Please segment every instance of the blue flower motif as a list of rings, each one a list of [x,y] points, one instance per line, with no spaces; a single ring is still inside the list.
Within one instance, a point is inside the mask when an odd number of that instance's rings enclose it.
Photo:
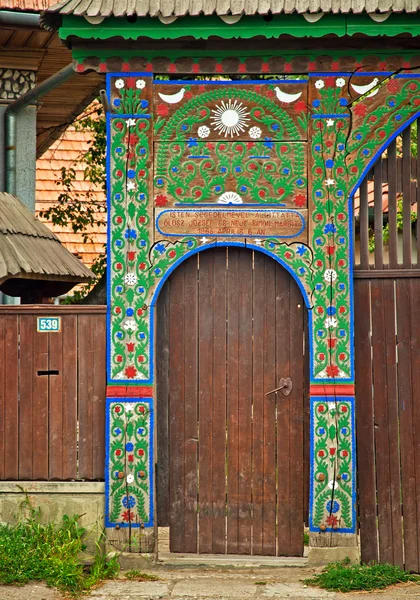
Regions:
[[[238,172],[242,172],[242,168],[240,166],[236,166],[238,167],[235,167],[235,172],[240,173]]]
[[[394,107],[396,103],[395,102],[394,100],[390,100],[389,99],[388,104],[390,107]]]
[[[322,197],[322,191],[320,190],[316,190],[315,193],[316,197]]]
[[[214,188],[215,191],[218,192],[222,190],[220,189],[222,189],[220,185],[216,185]]]
[[[334,161],[332,159],[328,159],[325,163],[325,166],[328,168],[332,168],[334,165]]]
[[[131,308],[127,308],[126,313],[127,316],[129,317],[133,316],[134,312],[133,308],[129,307]]]
[[[198,146],[198,143],[196,138],[190,137],[188,141],[187,142],[187,146],[189,147],[193,147]]]
[[[171,168],[172,172],[176,172],[175,173],[179,171],[179,168],[176,166],[175,166]]]
[[[138,199],[141,201],[145,200],[145,195],[144,193],[141,193],[138,195]]]
[[[116,336],[119,340],[120,339],[123,337],[123,333],[121,332],[117,332]]]
[[[131,169],[129,170],[128,170],[127,174],[128,178],[132,179],[134,178],[136,174],[135,170]]]
[[[320,435],[324,435],[325,433],[325,428],[323,427],[319,427],[318,430],[318,434]]]
[[[396,121],[400,121],[402,118],[403,117],[399,114],[398,113],[395,117]]]
[[[322,289],[322,284],[318,283],[317,283],[315,287],[317,291],[323,290]]]
[[[334,224],[330,223],[328,223],[324,228],[324,233],[334,233],[336,232],[336,228]]]
[[[344,244],[345,242],[345,238],[342,236],[341,235],[338,239],[338,240],[340,244]]]
[[[147,243],[146,240],[142,239],[140,242],[140,247],[145,247]]]
[[[119,107],[121,104],[121,100],[118,98],[114,99],[113,102],[114,106]]]
[[[340,283],[338,286],[339,290],[341,291],[345,289],[345,285],[344,283]]]
[[[240,189],[240,191],[244,193],[245,192],[247,191],[247,187],[244,185],[242,185]]]
[[[119,200],[121,199],[121,195],[120,193],[116,193],[114,197],[116,199],[114,200]]]
[[[342,477],[342,480],[347,481],[349,477],[347,473],[343,473],[341,477]]]
[[[315,240],[317,245],[322,245],[323,243],[323,242],[322,238],[318,238]]]
[[[145,334],[144,332],[140,332],[139,334],[139,338],[143,340],[144,338],[145,340]]]
[[[163,243],[160,243],[155,246],[155,250],[161,254],[165,251],[165,247]]]
[[[337,190],[337,196],[339,197],[343,196],[343,191],[341,190]]]
[[[223,167],[220,168],[220,172],[222,173],[226,173],[227,172],[227,168],[223,166]]]
[[[284,168],[283,169],[283,173],[285,174],[289,174],[290,170],[290,169],[286,167]]]
[[[194,244],[194,242],[192,240],[188,240],[187,243],[187,245],[190,249]]]
[[[117,147],[116,150],[117,153],[119,154],[123,152],[123,149],[121,147]]]
[[[299,274],[301,275],[305,274],[305,269],[304,267],[300,267],[299,270]]]
[[[134,448],[134,447],[133,443],[129,442],[126,445],[126,449],[128,452],[132,452]]]
[[[272,242],[269,242],[268,245],[270,249],[274,248],[275,246],[276,245]]]
[[[122,286],[120,285],[119,284],[116,288],[116,291],[119,293],[121,293],[123,290]]]
[[[116,246],[118,247],[122,247],[123,243],[122,240],[118,239],[117,241],[116,239]]]
[[[329,306],[326,311],[328,315],[333,316],[335,313],[336,315],[336,308],[332,306]]]
[[[341,432],[343,435],[347,435],[348,431],[348,428],[347,427],[343,427],[341,428]]]
[[[335,513],[339,511],[340,507],[339,503],[336,501],[335,500],[333,501],[329,500],[326,505],[326,509],[328,513]]]
[[[339,143],[337,147],[339,151],[343,151],[345,148],[344,144],[343,143]]]
[[[185,124],[184,123],[181,127],[182,130],[184,131],[188,129],[188,126]]]
[[[147,100],[143,99],[140,104],[141,106],[141,108],[147,108],[149,104]]]
[[[154,269],[154,273],[157,275],[159,275],[161,273],[161,269],[157,267],[157,268]]]
[[[143,294],[145,292],[145,288],[143,286],[139,286],[141,287],[138,287],[138,293]]]
[[[140,147],[139,153],[142,155],[146,154],[146,148],[142,147],[141,149]]]
[[[140,435],[144,435],[145,429],[143,427],[139,427],[137,431],[138,434]]]
[[[320,152],[322,148],[321,145],[318,144],[314,146],[315,151]]]
[[[124,496],[123,500],[122,498],[122,503],[125,508],[130,508],[130,509],[134,507],[136,503],[135,498],[131,495],[129,496]]]
[[[312,103],[313,107],[317,108],[319,107],[321,103],[319,99],[314,99]]]
[[[158,178],[156,181],[156,185],[160,186],[163,185],[163,180],[162,178]]]
[[[365,148],[362,153],[366,156],[368,156],[370,154],[370,150],[366,148]]]
[[[271,126],[271,128],[274,132],[275,131],[279,129],[279,125],[277,123],[273,123]]]
[[[299,178],[296,182],[296,183],[298,186],[302,186],[304,184],[303,180]]]
[[[344,337],[346,333],[345,330],[341,329],[340,329],[338,333],[340,337]]]
[[[323,337],[324,335],[324,331],[322,330],[318,330],[317,333],[318,337]]]
[[[346,106],[348,103],[347,99],[345,98],[340,98],[339,102],[340,106]]]
[[[118,435],[121,434],[122,430],[118,427],[117,427],[115,428],[114,429],[114,435]]]
[[[361,133],[357,133],[355,137],[356,137],[357,140],[361,140],[363,136],[362,135]]]
[[[274,142],[270,141],[273,139],[269,137],[265,137],[264,140],[265,140],[263,144],[266,147],[270,149],[273,148],[274,144]]]
[[[302,256],[306,253],[307,249],[305,246],[302,245],[297,248],[297,255],[298,253],[301,257]]]

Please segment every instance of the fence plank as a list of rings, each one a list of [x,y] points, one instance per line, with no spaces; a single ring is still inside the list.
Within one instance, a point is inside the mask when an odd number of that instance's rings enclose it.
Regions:
[[[32,462],[33,452],[33,436],[32,423],[33,401],[33,375],[34,363],[33,340],[33,315],[20,315],[20,364],[24,364],[24,369],[20,369],[20,396],[19,417],[20,421],[19,426],[19,438],[21,442],[19,446],[19,479],[24,480],[33,478]]]
[[[93,380],[92,409],[92,479],[98,480],[104,478],[105,470],[105,417],[106,379],[106,318],[94,319],[89,315],[89,319],[93,327],[93,339],[94,339],[92,351],[93,371],[91,375]]]
[[[359,510],[361,545],[361,558],[364,563],[378,560],[378,534],[376,524],[376,490],[374,440],[374,418],[372,388],[371,324],[370,319],[370,282],[366,280],[355,280],[355,313],[358,317],[355,322],[355,366],[357,425],[357,443],[358,469],[359,497]]]
[[[412,246],[411,223],[411,190],[411,131],[409,126],[402,132],[402,150],[403,154],[402,161],[402,180],[403,202],[403,267],[407,269],[412,269]]]
[[[65,357],[63,364],[62,386],[63,415],[62,427],[64,441],[63,446],[63,479],[77,479],[77,428],[78,424],[77,405],[77,382],[78,376],[77,353],[78,336],[77,325],[77,314],[63,316],[64,323],[62,341]],[[91,319],[105,321],[105,315],[90,316]]]
[[[49,338],[49,356],[48,369],[58,371],[58,375],[51,375],[46,377],[48,383],[49,391],[49,479],[63,479],[63,447],[67,441],[63,437],[63,389],[62,385],[63,375],[63,331],[66,326],[66,317],[62,317],[62,326],[60,332],[49,334],[39,334]]]
[[[93,378],[93,371],[95,367],[93,358],[94,354],[95,334],[96,325],[87,315],[78,315],[78,322],[78,404],[79,426],[79,461],[78,478],[92,480],[93,476],[93,405],[92,400],[94,391]]]
[[[375,269],[379,270],[383,269],[383,200],[382,196],[383,192],[382,187],[382,161],[378,160],[375,164],[374,169],[374,225],[375,247],[374,251],[375,263]]]
[[[18,320],[9,316],[2,316],[0,320],[0,351],[3,358],[1,362],[0,373],[0,422],[3,426],[3,431],[0,437],[0,479],[7,479],[11,480],[18,479],[18,451],[19,447],[18,404]]]
[[[33,409],[32,418],[33,438],[32,459],[33,461],[32,472],[33,479],[47,480],[49,476],[49,403],[48,376],[40,374],[40,371],[48,371],[49,357],[49,334],[36,333],[36,318],[30,316],[33,335],[33,371],[30,375],[32,380],[33,390]],[[20,368],[20,373],[22,377],[23,369]]]
[[[369,235],[368,192],[368,182],[366,177],[360,187],[360,268],[365,270],[369,269]]]
[[[407,318],[410,318],[411,332],[410,346],[411,352],[412,392],[413,396],[412,398],[413,414],[412,425],[414,449],[415,485],[417,493],[414,499],[416,503],[416,517],[415,521],[409,522],[408,525],[417,539],[417,558],[420,568],[420,495],[419,491],[420,481],[420,281],[413,279],[410,283],[410,293],[411,311],[407,314]]]

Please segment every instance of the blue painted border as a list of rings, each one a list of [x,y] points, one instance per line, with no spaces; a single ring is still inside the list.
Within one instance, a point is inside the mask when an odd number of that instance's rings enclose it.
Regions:
[[[226,208],[197,209],[193,212],[201,213],[215,212],[217,213],[236,212],[239,214],[244,212],[267,213],[267,212],[274,213],[274,212],[281,213],[294,213],[298,215],[302,222],[302,226],[298,233],[286,236],[284,235],[255,235],[256,239],[268,239],[272,238],[279,239],[289,239],[297,237],[304,231],[306,224],[304,217],[296,210],[292,209],[274,209],[270,210],[269,208],[261,209],[253,209],[250,211],[238,207],[233,208],[232,205],[226,205]],[[173,209],[166,209],[158,214],[155,220],[155,227],[159,233],[167,237],[175,237],[179,238],[180,236],[193,237],[216,237],[243,238],[254,237],[254,236],[241,234],[223,234],[184,233],[170,234],[162,231],[159,227],[158,222],[162,215],[168,212],[183,212],[182,209],[177,208]],[[270,218],[268,214],[266,218]]]
[[[112,528],[118,524],[121,528],[141,528],[142,524],[138,523],[111,522],[108,517],[110,510],[109,502],[110,498],[110,479],[109,475],[110,453],[110,407],[111,403],[145,403],[149,405],[149,503],[149,519],[143,526],[148,528],[154,526],[154,416],[153,397],[137,398],[132,398],[106,397],[106,431],[105,442],[106,446],[105,469],[105,527]]]
[[[312,114],[311,117],[312,119],[323,118],[339,119],[340,118],[350,118],[351,115],[348,113],[339,113],[335,114]]]
[[[309,530],[312,532],[321,532],[320,528],[313,525],[314,491],[315,484],[314,475],[314,444],[315,440],[314,431],[314,404],[320,402],[348,402],[351,407],[351,424],[352,468],[351,472],[352,476],[352,528],[346,528],[344,527],[336,529],[328,527],[322,533],[332,532],[333,533],[356,533],[356,494],[357,490],[356,481],[356,459],[355,420],[355,396],[311,396],[310,399],[310,480],[309,506]]]
[[[389,76],[393,75],[395,71],[366,72],[362,71],[337,72],[331,72],[312,72],[308,73],[308,77],[328,77],[349,76],[353,77],[358,76]]]
[[[185,86],[186,85],[236,85],[234,86],[243,85],[255,85],[262,84],[266,85],[281,84],[308,84],[308,79],[306,74],[303,79],[298,79],[294,80],[290,79],[267,80],[263,79],[259,80],[236,80],[232,81],[220,80],[154,80],[155,85],[173,85],[177,84]],[[219,74],[223,76],[223,73]]]

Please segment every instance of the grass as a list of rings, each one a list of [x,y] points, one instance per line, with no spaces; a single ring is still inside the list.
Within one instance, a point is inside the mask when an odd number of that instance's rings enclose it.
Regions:
[[[156,581],[160,579],[154,574],[145,573],[138,570],[133,569],[128,571],[124,572],[124,575],[127,579],[139,581]]]
[[[369,591],[381,589],[400,583],[413,582],[420,582],[420,576],[408,573],[396,565],[371,563],[367,565],[355,565],[351,564],[349,558],[344,561],[333,563],[324,568],[322,572],[304,581],[305,584],[320,587],[327,590],[342,592],[361,591]]]
[[[21,520],[15,525],[0,525],[0,583],[23,585],[30,581],[42,581],[63,591],[78,595],[88,591],[101,580],[115,577],[120,572],[117,557],[108,560],[100,542],[98,542],[93,564],[85,569],[78,555],[86,548],[83,541],[85,530],[77,525],[79,516],[64,516],[60,525],[49,524],[45,525],[40,523],[38,511],[29,507],[29,516]]]

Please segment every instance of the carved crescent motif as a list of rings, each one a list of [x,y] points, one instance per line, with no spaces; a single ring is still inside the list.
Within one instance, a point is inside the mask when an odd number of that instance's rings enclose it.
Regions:
[[[182,89],[178,92],[174,94],[170,95],[163,94],[159,92],[158,94],[161,99],[165,102],[170,104],[174,104],[178,103],[182,100],[185,93],[185,88],[180,88]]]
[[[369,84],[363,85],[356,85],[352,83],[351,82],[351,87],[353,88],[355,92],[361,95],[365,94],[370,90],[375,87],[378,83],[378,78],[374,78]],[[365,97],[372,97],[378,93],[379,89],[378,87]]]
[[[275,87],[275,91],[278,99],[280,102],[289,103],[296,101],[302,95],[302,91],[294,94],[289,94],[284,92],[279,89],[279,87]]]

